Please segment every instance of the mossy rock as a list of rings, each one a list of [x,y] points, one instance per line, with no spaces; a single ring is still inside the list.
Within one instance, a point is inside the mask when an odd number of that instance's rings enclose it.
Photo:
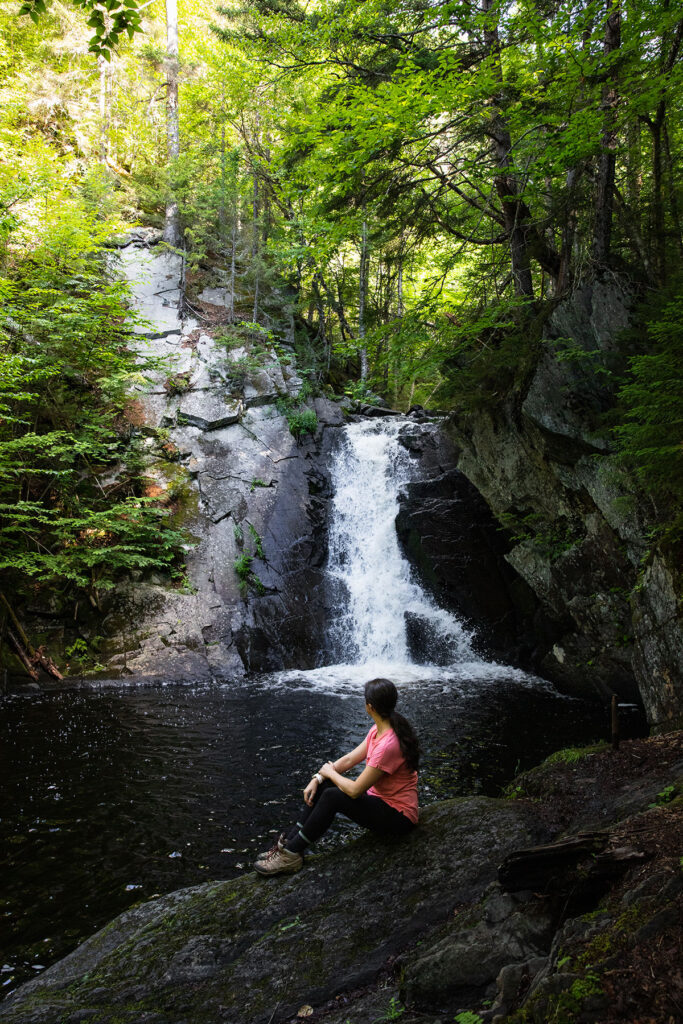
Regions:
[[[215,882],[175,893],[127,911],[59,963],[21,988],[3,1007],[3,1024],[56,1023],[85,1019],[93,1009],[99,1024],[159,1024],[268,1021],[276,1008],[279,1020],[295,1014],[303,1003],[319,1006],[339,992],[370,983],[387,960],[448,914],[455,904],[477,899],[495,875],[496,865],[506,852],[530,840],[522,808],[508,802],[477,798],[444,802],[428,809],[418,830],[402,842],[386,842],[367,835],[334,854],[312,857],[301,874],[273,880],[251,875],[231,882]]]

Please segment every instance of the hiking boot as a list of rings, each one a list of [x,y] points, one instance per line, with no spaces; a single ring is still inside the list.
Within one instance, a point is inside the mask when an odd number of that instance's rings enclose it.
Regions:
[[[269,856],[279,850],[283,849],[286,841],[287,834],[283,830],[277,838],[272,846],[267,850],[257,854],[256,861],[260,861],[264,860]]]
[[[303,858],[301,854],[292,852],[283,847],[272,850],[262,859],[257,860],[253,865],[255,870],[262,875],[269,875],[286,874],[298,872],[303,867]]]

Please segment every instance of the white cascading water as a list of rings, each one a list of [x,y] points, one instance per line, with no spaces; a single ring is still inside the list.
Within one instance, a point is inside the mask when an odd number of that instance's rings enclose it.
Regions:
[[[326,648],[333,661],[309,670],[291,669],[265,677],[265,684],[312,688],[344,697],[356,698],[367,679],[383,675],[401,684],[481,689],[504,678],[537,687],[551,685],[518,669],[485,660],[473,650],[473,634],[454,615],[441,608],[417,583],[399,545],[395,523],[399,508],[399,493],[412,477],[411,457],[398,438],[406,420],[390,417],[349,424],[330,471],[335,493],[331,503],[328,566],[334,597]],[[419,661],[411,656],[407,620],[411,615],[418,624],[425,660]],[[429,640],[436,651],[436,659],[430,657]]]
[[[441,651],[446,650],[449,662],[478,661],[471,648],[472,634],[450,613],[439,607],[414,579],[410,565],[401,553],[394,523],[399,510],[399,492],[411,477],[411,457],[397,438],[405,421],[392,418],[369,420],[347,426],[345,441],[337,455],[332,470],[334,493],[331,512],[328,571],[335,582],[344,609],[331,626],[332,649],[346,664],[389,663],[403,665],[413,663],[409,648],[406,619],[412,616],[437,640]]]

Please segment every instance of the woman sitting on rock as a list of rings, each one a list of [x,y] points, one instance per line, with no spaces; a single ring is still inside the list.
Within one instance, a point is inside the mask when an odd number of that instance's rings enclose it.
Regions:
[[[362,826],[384,835],[402,836],[410,832],[418,821],[417,772],[419,757],[419,744],[415,733],[409,722],[394,710],[397,700],[397,690],[392,681],[385,679],[373,679],[365,685],[366,710],[375,723],[360,745],[333,763],[329,761],[316,773],[303,791],[305,807],[299,821],[288,831],[282,833],[273,847],[258,858],[254,865],[255,870],[264,875],[294,873],[302,868],[304,850],[326,832],[337,813],[341,813]],[[345,778],[345,772],[365,760],[366,766],[356,780]]]

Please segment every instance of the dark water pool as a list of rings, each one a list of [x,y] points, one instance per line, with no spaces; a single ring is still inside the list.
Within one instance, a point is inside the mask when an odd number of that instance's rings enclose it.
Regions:
[[[298,806],[300,790],[316,767],[356,744],[370,727],[361,697],[289,681],[273,688],[265,683],[195,686],[77,688],[40,695],[8,697],[0,702],[0,924],[2,945],[0,983],[6,992],[71,950],[77,943],[134,902],[209,879],[233,877],[246,870],[273,830],[290,821]],[[424,748],[421,803],[472,791],[496,795],[516,771],[532,765],[556,748],[607,736],[606,712],[597,704],[564,698],[513,677],[490,684],[430,681],[402,689],[402,709],[417,725]],[[326,840],[333,844],[345,836],[343,831]]]

